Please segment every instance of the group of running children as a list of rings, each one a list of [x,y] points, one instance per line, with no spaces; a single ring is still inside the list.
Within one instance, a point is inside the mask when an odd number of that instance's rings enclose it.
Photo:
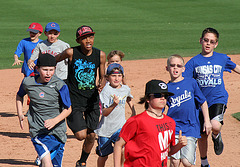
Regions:
[[[223,72],[232,70],[240,74],[240,67],[231,61],[229,57],[225,54],[214,52],[218,44],[219,34],[214,28],[205,28],[199,41],[202,47],[201,53],[189,60],[185,65],[184,60],[179,54],[172,55],[168,58],[166,69],[170,75],[170,80],[167,84],[163,81],[154,79],[146,83],[145,94],[138,103],[145,105],[145,111],[137,115],[135,111],[130,88],[126,84],[125,74],[121,62],[125,54],[118,50],[111,51],[107,57],[108,62],[106,64],[106,54],[93,46],[95,33],[91,27],[84,25],[78,28],[76,32],[76,42],[80,45],[72,47],[58,38],[60,34],[60,27],[56,22],[51,22],[46,25],[44,33],[48,38],[42,42],[39,38],[44,30],[39,23],[32,23],[28,28],[31,37],[21,40],[14,55],[14,65],[19,65],[23,62],[22,72],[25,76],[17,93],[16,102],[18,116],[21,128],[23,129],[23,121],[26,114],[22,111],[24,95],[28,94],[29,109],[26,113],[32,142],[38,155],[36,161],[37,165],[44,167],[62,166],[62,161],[65,143],[67,139],[66,132],[66,122],[78,140],[84,140],[80,158],[76,163],[76,167],[86,166],[86,162],[93,146],[97,135],[98,146],[95,151],[99,157],[97,161],[97,167],[104,167],[109,154],[113,153],[115,167],[126,166],[147,166],[166,167],[168,158],[170,158],[170,167],[179,167],[181,162],[186,167],[195,165],[197,140],[201,158],[201,167],[208,167],[207,153],[208,145],[207,141],[208,135],[212,134],[215,153],[219,156],[223,150],[223,144],[220,130],[223,124],[223,117],[226,110],[228,95],[223,82]],[[132,112],[131,116],[126,122],[125,115],[125,106],[127,102]],[[24,52],[24,61],[18,59]]]

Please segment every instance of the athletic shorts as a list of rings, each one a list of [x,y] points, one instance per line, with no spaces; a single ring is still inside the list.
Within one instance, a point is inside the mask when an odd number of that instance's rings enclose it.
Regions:
[[[62,166],[62,162],[64,149],[65,143],[60,142],[55,136],[51,135],[40,135],[31,139],[32,142],[38,154],[38,156],[40,160],[45,157],[48,153],[50,153],[52,161],[53,166],[56,167],[60,167]]]
[[[98,141],[97,139],[98,145],[96,148],[96,154],[102,157],[104,157],[112,153],[113,153],[113,147],[112,143],[113,144],[118,140],[120,131],[121,131],[121,128],[113,134],[110,138],[106,137],[104,137],[98,136]]]
[[[72,107],[72,111],[70,115],[67,118],[67,123],[69,127],[72,131],[74,133],[88,128],[89,129],[94,130],[96,129],[99,122],[100,113],[99,106],[99,96],[98,96],[95,101],[90,102],[87,106],[79,107]]]
[[[191,137],[187,137],[187,145],[183,147],[176,153],[170,156],[171,157],[175,159],[184,159],[184,158],[188,160],[192,165],[195,165],[196,159],[196,154],[197,142],[197,138]],[[175,135],[175,142],[176,144],[179,142],[178,138],[179,140],[179,135]]]
[[[216,120],[222,124],[222,125],[224,124],[223,121],[223,117],[227,107],[226,106],[225,104],[218,103],[216,104],[211,105],[208,109],[209,110],[209,114],[210,120]],[[203,134],[203,132],[204,118],[202,113],[200,110],[199,114],[199,118],[201,127],[201,134]]]

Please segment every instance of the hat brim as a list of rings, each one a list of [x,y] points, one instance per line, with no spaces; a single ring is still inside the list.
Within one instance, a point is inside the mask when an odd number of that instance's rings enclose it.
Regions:
[[[87,32],[89,33],[85,33],[80,36],[76,37],[78,38],[83,37],[90,34],[95,34],[95,32]]]
[[[41,32],[39,30],[31,29],[27,29],[27,31],[35,33]]]

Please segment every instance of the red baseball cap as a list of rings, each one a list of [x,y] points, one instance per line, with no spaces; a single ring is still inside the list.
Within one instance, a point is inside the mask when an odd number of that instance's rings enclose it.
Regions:
[[[76,38],[77,38],[90,34],[95,34],[95,33],[91,27],[90,26],[86,26],[84,25],[80,27],[79,27],[76,32]]]
[[[36,33],[41,32],[42,34],[43,30],[43,26],[42,28],[41,24],[34,22],[35,23],[31,23],[28,28],[27,31],[32,31],[30,32]]]

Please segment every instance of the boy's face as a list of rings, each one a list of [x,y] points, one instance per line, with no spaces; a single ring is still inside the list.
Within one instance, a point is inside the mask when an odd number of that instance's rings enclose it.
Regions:
[[[218,44],[217,37],[216,38],[215,34],[211,33],[206,33],[203,38],[200,38],[200,43],[202,46],[202,54],[208,54],[213,52],[214,48],[216,48]]]
[[[82,37],[80,37],[77,39],[76,40],[81,46],[82,49],[89,51],[91,51],[94,43],[94,35],[92,34],[88,34],[90,35],[86,35]]]
[[[43,66],[39,66],[41,67],[37,67],[37,71],[39,72],[40,76],[40,83],[45,83],[50,81],[55,72],[55,67]]]
[[[168,73],[169,72],[171,79],[172,80],[174,80],[178,78],[182,77],[182,74],[185,70],[184,64],[182,60],[180,58],[174,57],[171,59],[170,59],[169,63],[166,68],[167,68]]]
[[[157,109],[162,110],[166,105],[167,100],[164,96],[162,97],[155,97],[154,95],[150,95],[149,101],[148,99],[147,101],[149,105],[149,109]]]
[[[39,37],[40,35],[41,37],[41,33],[40,32],[36,33],[30,31],[30,33],[29,31],[31,41],[34,41],[38,39]]]
[[[61,33],[55,30],[51,30],[47,32],[44,32],[47,37],[48,41],[48,42],[53,43],[57,41],[58,39],[58,37],[60,34]]]
[[[113,74],[115,73],[111,74],[107,77],[107,79],[109,82],[111,87],[116,88],[120,88],[121,87],[121,83],[123,78],[123,75],[121,74]],[[117,69],[116,71],[118,71]]]
[[[117,64],[121,64],[121,59],[119,55],[115,55],[108,60],[108,64],[117,63]]]

